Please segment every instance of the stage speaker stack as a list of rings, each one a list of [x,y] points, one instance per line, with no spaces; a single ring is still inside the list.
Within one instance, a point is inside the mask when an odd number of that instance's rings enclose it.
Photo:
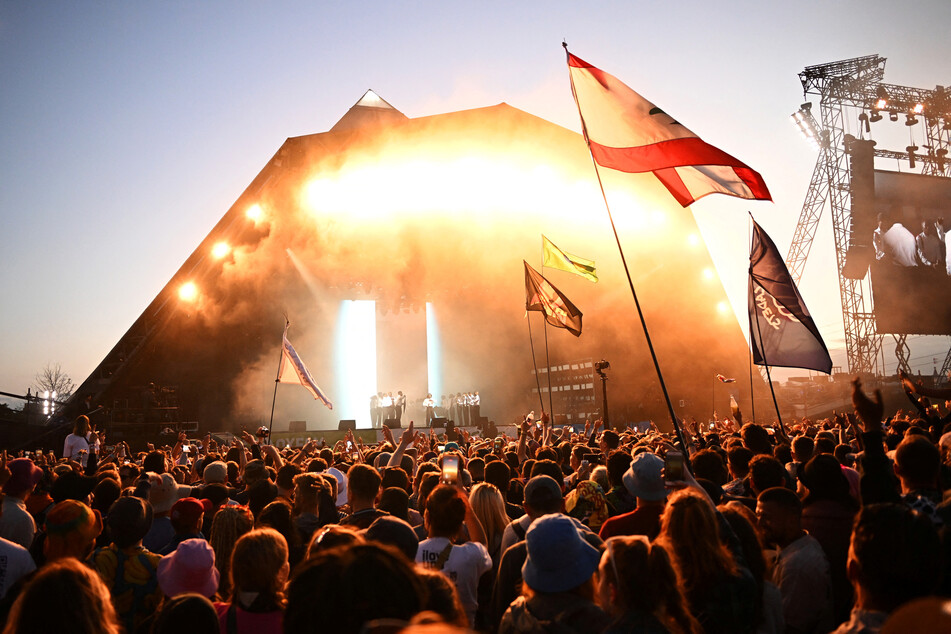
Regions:
[[[356,426],[356,422],[355,419],[341,419],[338,424],[338,431],[354,430]]]
[[[299,420],[297,421],[289,421],[289,432],[294,433],[301,433],[306,431],[306,421]]]
[[[431,423],[431,427],[436,428],[445,428],[447,425],[447,418],[443,417],[434,417]]]
[[[393,418],[386,418],[383,425],[392,429],[401,429],[401,425],[399,419]]]

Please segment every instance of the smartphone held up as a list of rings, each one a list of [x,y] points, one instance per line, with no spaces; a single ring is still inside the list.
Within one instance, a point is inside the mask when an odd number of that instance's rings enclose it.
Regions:
[[[453,485],[457,482],[459,476],[460,464],[460,460],[459,456],[451,454],[442,456],[442,467],[440,479],[441,483]]]

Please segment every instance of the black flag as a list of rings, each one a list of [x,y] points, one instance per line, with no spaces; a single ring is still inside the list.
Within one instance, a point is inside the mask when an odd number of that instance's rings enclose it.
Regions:
[[[566,329],[576,336],[580,336],[582,329],[582,313],[552,284],[523,260],[525,268],[526,302],[526,310],[543,312],[547,322],[553,326]]]
[[[811,369],[829,374],[832,368],[832,362],[825,344],[798,291],[774,243],[757,223],[753,220],[753,236],[750,254],[748,310],[750,321],[750,335],[754,364]]]

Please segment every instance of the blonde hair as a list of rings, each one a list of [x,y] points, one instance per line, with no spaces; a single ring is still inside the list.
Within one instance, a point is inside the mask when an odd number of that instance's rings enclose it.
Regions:
[[[225,597],[229,595],[231,584],[230,569],[232,552],[238,539],[253,529],[253,517],[247,507],[233,506],[224,506],[214,516],[208,541],[215,553],[215,565],[220,574],[219,595]]]
[[[490,483],[478,483],[472,490],[469,497],[470,506],[482,525],[484,530],[489,551],[493,553],[501,546],[502,537],[505,527],[509,524],[509,519],[506,513],[504,500],[498,488]]]
[[[247,533],[238,539],[231,556],[231,564],[232,604],[239,592],[255,592],[259,595],[254,603],[266,607],[283,607],[285,599],[283,593],[286,575],[281,575],[282,570],[288,565],[288,547],[285,538],[277,531],[271,528],[260,528]]]
[[[109,591],[97,573],[73,558],[66,558],[45,565],[26,586],[13,606],[3,634],[77,631],[89,634],[122,634],[111,599]]]

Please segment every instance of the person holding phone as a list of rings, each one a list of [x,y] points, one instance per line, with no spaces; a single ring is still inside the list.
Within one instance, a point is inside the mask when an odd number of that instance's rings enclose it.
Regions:
[[[440,484],[427,496],[424,522],[429,538],[420,542],[415,560],[425,567],[439,571],[454,582],[467,615],[470,627],[474,626],[478,600],[477,592],[479,580],[483,574],[492,569],[492,559],[485,545],[485,536],[480,521],[473,511],[460,485]],[[457,543],[464,524],[467,528],[470,540]],[[445,467],[445,455],[442,480],[449,479]]]
[[[75,419],[72,433],[67,436],[64,445],[64,458],[75,460],[85,468],[88,463],[89,455],[98,452],[100,439],[98,433],[92,429],[89,419],[86,415],[81,415]]]

